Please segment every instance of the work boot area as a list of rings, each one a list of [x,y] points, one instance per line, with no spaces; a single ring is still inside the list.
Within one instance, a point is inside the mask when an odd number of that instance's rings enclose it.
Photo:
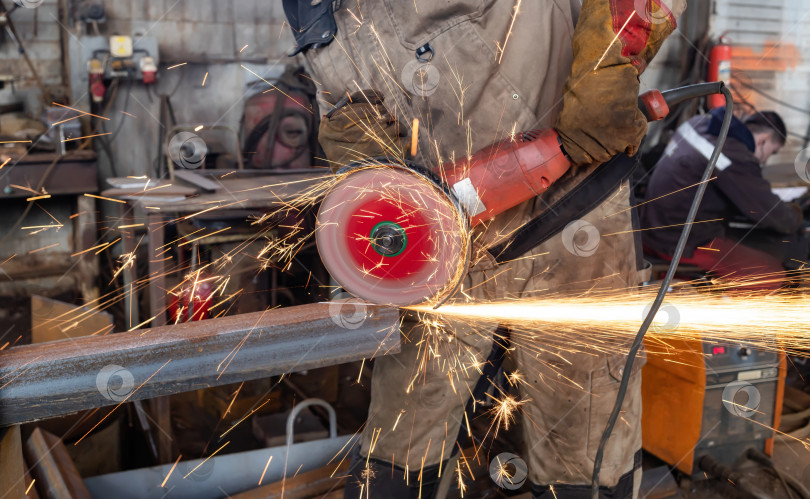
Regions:
[[[810,499],[810,22],[810,0],[0,0],[0,499],[676,499]]]

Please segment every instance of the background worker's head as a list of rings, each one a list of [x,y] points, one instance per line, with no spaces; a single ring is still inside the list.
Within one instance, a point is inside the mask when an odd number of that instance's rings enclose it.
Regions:
[[[759,161],[761,165],[765,165],[769,158],[779,150],[784,145],[787,134],[786,126],[781,118],[776,112],[770,111],[762,111],[754,114],[746,119],[744,123],[754,137],[755,145],[755,149],[754,154]]]

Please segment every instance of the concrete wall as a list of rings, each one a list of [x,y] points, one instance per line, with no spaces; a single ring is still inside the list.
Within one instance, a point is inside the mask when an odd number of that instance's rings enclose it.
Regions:
[[[154,38],[159,48],[158,83],[150,88],[136,81],[130,85],[122,81],[115,97],[105,115],[111,118],[103,131],[114,132],[110,137],[114,158],[112,162],[97,144],[102,176],[152,175],[161,149],[157,141],[160,123],[160,95],[168,95],[179,123],[227,125],[238,128],[247,84],[258,79],[242,65],[269,80],[281,73],[284,64],[296,62],[285,56],[293,45],[292,36],[285,25],[281,1],[274,0],[106,0],[107,21],[97,25],[102,36],[121,35]],[[57,97],[62,89],[72,85],[68,100],[74,107],[90,110],[87,89],[86,56],[80,56],[85,36],[95,34],[92,27],[72,20],[72,0],[46,0],[36,9],[17,9],[11,14],[25,46],[44,82]],[[0,77],[7,74],[14,77],[15,83],[0,91],[0,104],[23,100],[31,117],[41,113],[40,93],[14,44],[7,39],[0,47]],[[65,52],[70,54],[69,68],[63,65],[63,43]],[[180,63],[187,63],[170,71],[165,68]],[[125,111],[137,117],[127,116],[119,111]],[[60,9],[69,15],[61,16]]]
[[[810,23],[810,0],[774,0],[767,2],[752,0],[715,0],[711,24],[712,36],[724,35],[732,46],[732,82],[740,98],[740,109],[750,113],[753,108],[745,107],[746,103],[759,110],[774,110],[783,117],[790,135],[780,153],[770,161],[765,173],[780,184],[808,185],[810,150],[806,149],[810,141],[803,137],[810,134],[810,88],[807,83],[810,78]],[[801,170],[803,179],[797,174]]]
[[[755,110],[776,110],[784,119],[790,135],[783,149],[769,161],[765,174],[775,184],[806,186],[810,177],[810,148],[810,139],[804,137],[810,133],[810,88],[807,84],[810,74],[810,28],[807,22],[810,17],[810,0],[774,0],[768,3],[757,0],[714,0],[703,2],[691,1],[680,21],[680,29],[666,41],[659,54],[642,77],[642,91],[648,88],[666,89],[675,86],[681,77],[680,67],[683,55],[694,48],[703,47],[701,41],[707,34],[713,41],[722,36],[732,47],[732,75],[730,83],[735,99],[735,114],[750,115]],[[704,48],[698,52],[695,68],[700,78],[705,78],[704,70],[710,53]],[[647,145],[653,145],[661,128],[661,122],[651,125]]]
[[[61,39],[64,33],[60,25],[59,5],[57,0],[44,0],[38,8],[17,8],[9,16],[17,30],[23,45],[45,85],[52,88],[56,94],[62,94],[59,90],[63,83],[63,76],[66,69],[63,64]],[[13,84],[7,82],[0,91],[0,103],[23,101],[32,113],[39,111],[39,91],[32,73],[19,52],[18,47],[8,33],[4,29],[0,34],[0,78],[10,77],[14,79]],[[11,8],[13,2],[5,2],[6,8]]]
[[[652,89],[666,90],[674,88],[681,84],[697,82],[695,80],[685,81],[684,69],[691,61],[685,58],[694,48],[700,46],[709,28],[709,19],[710,3],[691,1],[686,10],[678,20],[678,28],[666,40],[656,56],[642,75],[640,79],[641,83],[640,90],[642,92]],[[655,145],[664,126],[671,126],[672,120],[681,121],[688,118],[688,114],[691,110],[687,109],[681,115],[650,124],[645,147],[651,147]]]
[[[292,38],[287,30],[282,30],[284,18],[281,0],[108,0],[106,4],[109,19],[107,28],[110,34],[132,34],[137,33],[158,38],[162,59],[168,63],[194,61],[276,60],[285,54],[285,47],[290,46]],[[245,45],[249,46],[240,53],[240,49]]]
[[[121,86],[107,116],[112,120],[105,125],[113,140],[114,168],[105,155],[101,156],[102,173],[108,175],[154,175],[163,147],[158,142],[160,119],[160,95],[168,95],[178,122],[184,124],[208,124],[227,125],[237,129],[242,115],[246,84],[257,79],[241,66],[243,65],[267,79],[279,75],[285,64],[292,62],[286,55],[294,43],[288,28],[283,29],[284,19],[280,1],[252,0],[114,0],[106,2],[108,21],[101,34],[116,34],[157,38],[160,66],[157,85],[149,88],[139,83]],[[77,101],[83,92],[84,88],[72,90]],[[187,64],[170,70],[165,69],[181,62]],[[223,140],[228,148],[233,148],[232,142]],[[133,118],[118,111],[125,111],[137,117]]]

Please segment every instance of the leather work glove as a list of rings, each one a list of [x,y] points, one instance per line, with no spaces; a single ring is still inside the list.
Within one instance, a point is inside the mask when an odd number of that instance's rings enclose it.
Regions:
[[[363,90],[341,100],[336,107],[321,119],[319,130],[319,141],[333,170],[337,170],[349,163],[370,157],[379,156],[402,160],[404,155],[407,131],[400,128],[395,118],[391,115],[383,104],[383,96],[372,90]]]
[[[647,130],[647,122],[638,107],[639,76],[656,53],[666,38],[676,28],[676,19],[686,7],[686,0],[584,0],[572,40],[574,58],[571,72],[566,83],[562,110],[556,125],[564,149],[575,165],[581,165],[606,162],[615,155],[624,152],[631,156],[638,152],[638,147]]]

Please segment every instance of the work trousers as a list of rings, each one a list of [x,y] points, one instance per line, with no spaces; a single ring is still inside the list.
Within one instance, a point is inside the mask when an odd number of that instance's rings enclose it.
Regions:
[[[451,320],[431,315],[428,321],[409,311],[403,318],[401,353],[375,359],[371,388],[372,400],[366,425],[362,429],[360,455],[385,464],[375,477],[365,477],[371,497],[375,497],[375,481],[389,481],[392,474],[416,473],[436,466],[451,456],[460,427],[467,424],[463,411],[480,376],[480,368],[492,348],[492,334],[499,323],[485,320]],[[525,448],[512,452],[526,462],[529,481],[539,486],[569,485],[580,491],[590,484],[594,457],[615,400],[633,330],[622,338],[600,334],[598,323],[590,330],[573,330],[565,324],[554,324],[543,330],[511,323],[513,375],[519,387]],[[465,281],[461,293],[480,301],[518,298],[527,302],[547,296],[568,297],[592,293],[631,293],[643,279],[636,256],[637,247],[630,207],[630,188],[626,182],[597,207],[521,259],[499,264],[485,258],[474,266]],[[622,411],[606,449],[600,477],[602,486],[616,486],[622,477],[641,473],[635,457],[641,446],[640,366],[644,364],[643,351],[634,368]],[[478,405],[476,418],[485,411]],[[630,488],[637,492],[639,480]],[[639,309],[639,323],[644,313]]]

